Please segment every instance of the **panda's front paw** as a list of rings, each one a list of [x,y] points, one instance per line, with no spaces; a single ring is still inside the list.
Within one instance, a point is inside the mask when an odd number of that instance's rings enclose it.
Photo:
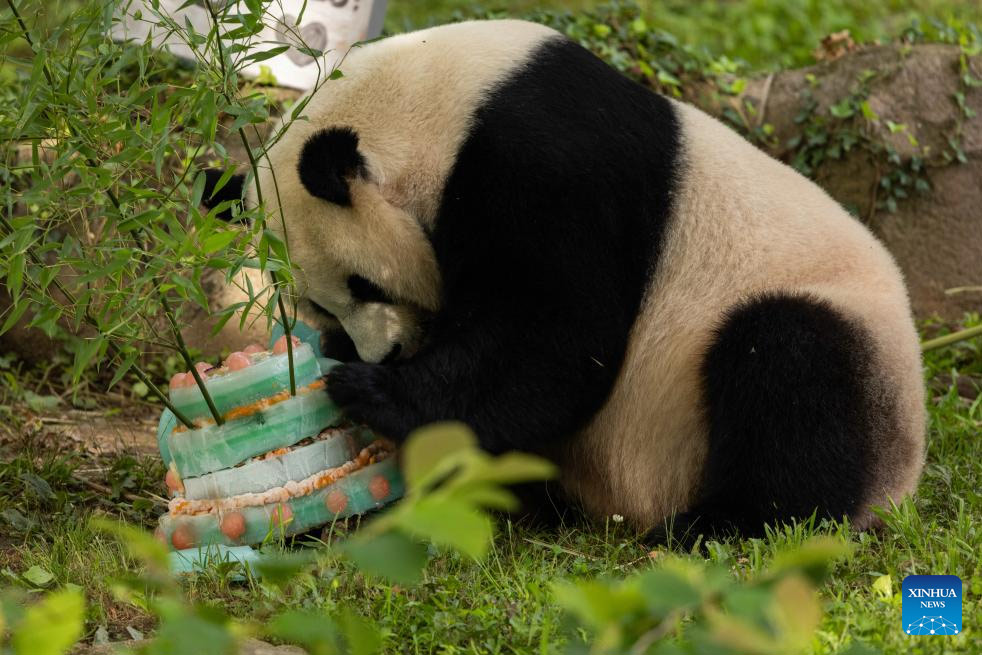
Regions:
[[[400,441],[412,428],[408,408],[404,407],[398,388],[398,379],[390,368],[376,364],[357,362],[340,365],[332,369],[326,378],[327,392],[349,420],[366,425],[382,435]]]

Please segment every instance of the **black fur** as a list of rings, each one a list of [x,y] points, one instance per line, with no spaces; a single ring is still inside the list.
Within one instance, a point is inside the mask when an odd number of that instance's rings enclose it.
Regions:
[[[347,286],[353,298],[361,302],[373,302],[389,304],[394,304],[391,296],[381,287],[375,283],[359,275],[350,275],[347,279]]]
[[[341,325],[337,318],[323,307],[312,301],[307,299],[310,308],[315,314],[319,314],[325,320],[321,322],[321,329],[320,345],[322,356],[342,362],[360,361],[354,342]]]
[[[321,340],[321,351],[324,356],[343,362],[359,361],[359,359],[355,345],[353,341],[342,328],[338,327],[334,329],[322,331]]]
[[[302,149],[298,163],[298,173],[303,186],[314,196],[341,206],[352,206],[348,178],[365,172],[365,161],[358,149],[358,135],[349,127],[336,127],[328,129],[320,130],[307,139]]]
[[[386,365],[353,363],[337,369],[328,378],[329,392],[351,417],[398,439],[419,425],[443,419],[460,419],[475,428],[482,446],[492,453],[515,449],[546,454],[587,423],[605,402],[621,367],[628,339],[659,253],[670,211],[679,147],[679,124],[668,100],[628,80],[572,41],[557,37],[540,46],[527,64],[490,93],[477,112],[446,184],[432,242],[443,278],[442,308],[428,325],[425,344],[413,357]]]
[[[202,198],[202,204],[210,210],[225,201],[232,201],[241,204],[243,197],[245,176],[241,174],[234,174],[216,194],[214,190],[224,171],[216,169],[206,169],[202,172],[205,176],[205,186]],[[218,218],[227,221],[233,220],[233,208],[229,207],[218,214]]]
[[[762,533],[764,525],[811,517],[839,519],[852,514],[866,495],[868,481],[873,479],[872,437],[878,415],[870,388],[872,357],[870,336],[863,327],[847,319],[825,302],[807,296],[770,294],[739,305],[723,323],[704,361],[702,373],[709,432],[707,457],[697,507],[675,519],[673,531],[676,538],[736,532],[748,536]]]

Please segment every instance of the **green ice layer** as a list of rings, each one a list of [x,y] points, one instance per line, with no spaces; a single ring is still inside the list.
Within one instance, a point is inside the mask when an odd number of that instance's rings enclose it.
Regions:
[[[241,418],[230,420],[221,426],[211,425],[193,430],[186,430],[179,426],[166,437],[166,449],[181,479],[189,478],[233,467],[251,458],[279,448],[289,447],[306,438],[319,434],[323,429],[337,424],[342,419],[339,410],[322,389],[313,389],[306,393],[279,402]]]
[[[358,470],[333,484],[310,494],[279,503],[230,511],[222,514],[166,515],[162,517],[156,535],[170,547],[178,550],[200,546],[257,544],[265,540],[270,534],[274,538],[298,534],[336,519],[364,513],[382,506],[404,494],[403,482],[394,457]]]
[[[235,408],[247,405],[290,388],[288,355],[261,354],[253,357],[254,364],[243,369],[211,377],[206,376],[205,385],[211,396],[219,413],[223,415]],[[201,418],[211,418],[211,413],[197,385],[170,390],[170,401],[192,421]],[[321,369],[310,345],[304,343],[294,348],[294,362],[296,385],[298,389],[309,384],[321,376]]]

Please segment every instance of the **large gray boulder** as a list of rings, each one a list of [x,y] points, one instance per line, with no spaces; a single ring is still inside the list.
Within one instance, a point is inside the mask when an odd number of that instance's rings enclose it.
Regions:
[[[801,120],[808,101],[815,103],[810,115],[828,123],[831,134],[852,132],[883,148],[878,155],[857,144],[837,158],[827,156],[815,169],[813,179],[868,224],[893,254],[905,274],[915,312],[920,318],[935,314],[954,320],[967,311],[982,311],[982,88],[963,81],[965,73],[982,82],[982,56],[964,57],[956,45],[895,45],[862,48],[836,59],[804,69],[785,71],[750,81],[740,99],[721,98],[705,89],[695,92],[691,100],[718,114],[737,105],[753,126],[769,123],[774,129],[768,152],[790,162],[801,148],[795,137],[807,138],[808,119]],[[910,163],[915,156],[925,163],[920,175],[931,188],[919,193],[911,185],[903,190],[909,198],[895,198],[896,209],[887,208],[889,193],[881,179],[902,171],[915,179]],[[872,118],[860,111],[840,120],[832,114],[831,107],[849,99],[866,99]],[[900,163],[887,161],[886,145],[895,151]],[[743,102],[748,101],[759,111],[751,117]],[[952,294],[945,291],[962,287],[975,288]]]

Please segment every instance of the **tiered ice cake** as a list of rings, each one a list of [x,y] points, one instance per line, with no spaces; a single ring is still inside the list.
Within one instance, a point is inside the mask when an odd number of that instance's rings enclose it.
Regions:
[[[295,396],[291,396],[286,341],[281,337],[270,352],[258,345],[230,355],[219,368],[200,363],[196,366],[224,423],[217,425],[191,373],[177,373],[170,382],[170,402],[196,425],[193,430],[179,423],[161,434],[160,451],[168,470],[166,481],[171,497],[168,513],[162,517],[156,535],[177,550],[219,544],[229,546],[260,543],[269,535],[293,535],[334,520],[375,509],[402,495],[402,480],[394,460],[392,444],[361,428],[346,425],[324,389],[321,367],[310,345],[294,339]]]

